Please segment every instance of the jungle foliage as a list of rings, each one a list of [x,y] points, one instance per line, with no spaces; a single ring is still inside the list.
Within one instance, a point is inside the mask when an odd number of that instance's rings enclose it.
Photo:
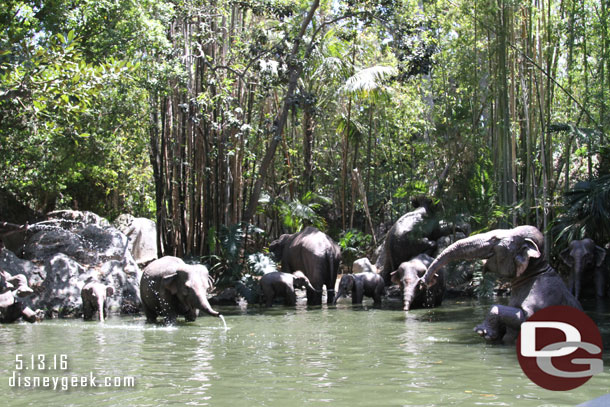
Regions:
[[[546,231],[549,243],[569,231],[608,240],[607,209],[607,145],[610,122],[610,45],[607,1],[415,0],[358,1],[208,0],[77,1],[3,0],[0,14],[0,187],[38,211],[67,207],[94,211],[111,219],[123,211],[156,219],[166,254],[218,259],[217,268],[236,280],[248,264],[248,255],[262,250],[269,239],[314,223],[342,243],[350,255],[364,253],[372,235],[407,211],[411,196],[426,194],[436,197],[446,218],[468,215],[474,230],[530,223]]]

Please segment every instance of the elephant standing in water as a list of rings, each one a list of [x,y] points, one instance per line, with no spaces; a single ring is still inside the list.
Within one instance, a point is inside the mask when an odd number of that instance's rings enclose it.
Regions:
[[[104,321],[108,313],[108,309],[107,298],[114,294],[114,288],[93,280],[86,283],[81,290],[81,295],[83,306],[83,316],[85,320],[91,320],[95,314],[100,321]]]
[[[300,271],[296,271],[293,273],[275,272],[267,273],[261,278],[260,283],[265,299],[266,306],[271,308],[274,298],[279,297],[283,297],[285,306],[292,306],[296,305],[296,297],[295,288],[304,288],[315,291],[315,289],[311,284],[307,277]]]
[[[577,240],[570,242],[569,246],[560,253],[561,260],[571,268],[568,285],[570,290],[579,300],[583,291],[587,297],[593,287],[596,297],[604,297],[606,289],[606,276],[607,270],[603,269],[604,260],[606,256],[606,250],[596,245],[592,239],[587,238],[582,240]]]
[[[420,254],[420,255],[408,261],[401,264],[397,270],[391,273],[392,282],[400,285],[401,291],[403,298],[403,307],[404,311],[408,311],[412,308],[419,308],[417,307],[429,308],[439,306],[442,302],[445,290],[445,283],[443,273],[439,273],[436,283],[431,287],[426,287],[420,278],[424,275],[428,267],[435,260],[426,254]]]
[[[564,305],[582,309],[578,301],[569,291],[561,278],[544,258],[544,236],[538,229],[532,226],[520,226],[513,229],[499,229],[479,234],[457,241],[441,252],[429,267],[422,279],[429,286],[433,285],[438,278],[436,274],[444,265],[457,260],[488,259],[484,268],[503,277],[512,278],[512,288],[508,306],[494,304],[483,323],[475,327],[475,331],[487,340],[511,343],[516,340],[522,323],[538,310],[551,306]]]
[[[308,305],[320,305],[322,301],[322,287],[326,284],[327,296],[327,303],[332,305],[335,292],[334,288],[341,259],[340,247],[327,235],[316,228],[311,226],[296,234],[284,234],[270,244],[269,249],[277,261],[281,261],[282,271],[289,273],[300,269],[307,277],[315,290],[307,289]]]
[[[380,305],[382,297],[385,292],[385,284],[383,279],[379,274],[372,272],[361,272],[363,273],[351,274],[347,274],[343,275],[339,283],[339,288],[333,303],[335,304],[339,298],[347,296],[351,293],[352,299],[352,304],[361,304],[364,296],[373,298],[375,305]]]
[[[143,271],[140,286],[140,291],[143,309],[148,322],[155,322],[158,316],[165,317],[165,323],[173,323],[178,315],[183,315],[187,321],[194,321],[197,316],[197,310],[200,309],[213,316],[222,317],[219,313],[212,309],[207,298],[207,292],[211,285],[207,268],[202,265],[189,265],[179,258],[170,256],[165,256],[150,263]]]

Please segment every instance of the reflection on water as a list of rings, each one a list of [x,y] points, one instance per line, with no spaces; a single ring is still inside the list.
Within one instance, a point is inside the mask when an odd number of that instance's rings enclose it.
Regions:
[[[443,405],[538,406],[574,405],[610,392],[610,356],[605,352],[605,373],[595,377],[582,387],[570,392],[552,392],[544,390],[529,382],[518,365],[514,347],[486,345],[471,329],[484,318],[490,305],[467,300],[447,302],[439,309],[405,312],[341,303],[335,307],[307,307],[300,304],[295,308],[250,309],[222,308],[230,330],[225,330],[218,319],[205,316],[192,323],[183,323],[170,327],[146,324],[143,317],[111,317],[104,324],[74,320],[46,321],[40,324],[0,325],[0,391],[11,400],[10,405],[85,405],[108,406],[123,405],[144,406],[171,405],[260,406],[307,405],[394,406],[398,405],[427,406]],[[13,374],[58,377],[91,374],[98,376],[135,376],[136,388],[76,388],[66,391],[9,387],[9,379]],[[16,371],[16,353],[28,359],[32,355],[68,355],[68,371]],[[584,306],[603,332],[605,349],[610,349],[609,307],[593,303]]]

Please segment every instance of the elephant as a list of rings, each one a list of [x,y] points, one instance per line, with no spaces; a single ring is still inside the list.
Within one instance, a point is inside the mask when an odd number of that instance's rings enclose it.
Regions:
[[[511,278],[511,292],[508,305],[493,305],[485,320],[474,329],[477,333],[488,341],[495,342],[511,343],[516,340],[522,323],[537,311],[550,306],[559,305],[569,306],[582,310],[581,305],[568,289],[562,279],[548,263],[544,255],[544,236],[536,227],[527,225],[508,229],[498,229],[478,234],[456,241],[439,254],[428,268],[421,281],[431,287],[440,277],[437,273],[443,266],[453,261],[460,260],[487,259],[485,269],[507,278]]]
[[[30,308],[20,301],[20,299],[31,295],[33,291],[28,285],[26,276],[22,274],[18,274],[14,276],[4,271],[0,271],[0,322],[5,323],[10,323],[22,318],[26,321],[31,323],[40,321],[43,317],[43,310],[38,310],[34,311]]]
[[[352,304],[361,304],[364,296],[373,298],[375,305],[381,305],[381,299],[385,292],[385,283],[383,279],[379,274],[372,272],[363,272],[356,274],[344,274],[339,283],[339,288],[333,303],[334,305],[339,298],[347,296],[351,293],[352,299]]]
[[[570,242],[568,248],[564,249],[560,254],[562,261],[571,268],[568,285],[570,290],[578,300],[581,298],[582,291],[586,292],[588,288],[595,288],[595,296],[604,298],[606,286],[606,270],[602,267],[606,254],[606,250],[596,245],[592,239],[587,238],[582,240],[577,240]]]
[[[431,287],[427,287],[420,279],[425,273],[428,267],[435,260],[427,254],[420,254],[414,258],[401,264],[398,269],[391,273],[392,282],[400,285],[401,291],[403,298],[403,310],[408,311],[412,308],[431,308],[441,305],[445,290],[444,273],[439,273],[436,283]]]
[[[143,309],[148,323],[154,323],[159,315],[164,317],[167,325],[175,322],[178,315],[183,316],[190,322],[196,320],[198,308],[213,316],[222,318],[220,313],[212,309],[207,298],[207,292],[211,285],[207,268],[203,265],[189,265],[179,258],[171,256],[165,256],[152,262],[143,270],[140,285],[140,292]]]
[[[285,306],[292,306],[296,305],[296,297],[295,288],[305,288],[309,290],[316,291],[306,276],[300,271],[295,271],[294,273],[276,272],[271,272],[266,274],[260,279],[260,283],[265,299],[266,306],[271,307],[275,297],[283,297]]]
[[[384,261],[381,273],[387,286],[391,284],[391,278],[390,274],[394,271],[404,262],[422,253],[432,254],[436,248],[436,240],[441,234],[440,226],[436,218],[432,216],[433,206],[432,201],[427,198],[420,197],[413,200],[412,204],[416,209],[407,213],[398,219],[387,233],[384,245]]]
[[[284,234],[270,244],[269,249],[277,261],[281,263],[282,272],[303,271],[316,291],[307,288],[308,305],[320,305],[322,301],[322,287],[326,284],[327,298],[327,303],[332,305],[335,293],[334,289],[341,258],[340,247],[327,235],[316,228],[309,226],[302,231],[294,234]]]
[[[108,309],[107,298],[114,294],[114,288],[97,281],[91,280],[86,283],[81,290],[81,295],[83,306],[83,316],[85,320],[91,320],[96,314],[100,322],[103,322],[108,313]]]

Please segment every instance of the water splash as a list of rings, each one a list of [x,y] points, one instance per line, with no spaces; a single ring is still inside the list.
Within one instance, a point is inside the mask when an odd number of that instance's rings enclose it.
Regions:
[[[222,317],[224,316],[220,314],[218,315],[219,317],[222,321],[224,325],[225,332],[228,331],[228,328],[224,317]]]

